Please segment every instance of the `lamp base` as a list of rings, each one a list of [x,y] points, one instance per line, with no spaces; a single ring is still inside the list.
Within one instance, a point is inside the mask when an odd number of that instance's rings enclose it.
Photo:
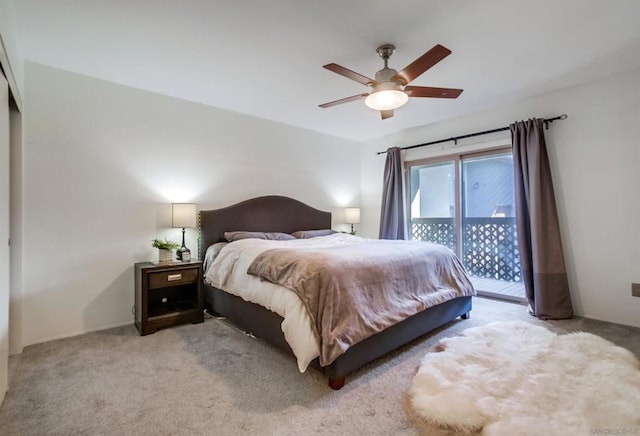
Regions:
[[[191,253],[189,249],[183,246],[176,250],[176,256],[177,260],[180,260],[186,262],[191,260]]]
[[[182,231],[182,246],[176,250],[176,256],[177,260],[182,260],[180,261],[186,262],[191,260],[191,253],[189,249],[185,247],[185,228],[183,228]]]

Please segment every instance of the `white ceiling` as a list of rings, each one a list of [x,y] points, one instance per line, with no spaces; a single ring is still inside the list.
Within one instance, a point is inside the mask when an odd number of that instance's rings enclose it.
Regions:
[[[592,81],[615,73],[640,69],[640,0],[385,0],[39,0],[14,0],[20,50],[26,60],[155,92],[355,140],[364,140],[427,124],[531,96]],[[394,43],[397,48],[389,65],[399,70],[439,42],[454,53],[415,80],[412,85],[464,88],[463,94],[456,100],[415,98],[397,111],[395,117],[384,121],[360,100],[324,110],[316,105],[367,91],[364,86],[323,69],[322,65],[333,62],[371,77],[383,66],[375,51],[381,43]]]

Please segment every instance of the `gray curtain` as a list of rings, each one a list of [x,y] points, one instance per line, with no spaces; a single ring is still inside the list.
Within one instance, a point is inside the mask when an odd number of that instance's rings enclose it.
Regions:
[[[545,319],[564,319],[573,317],[573,312],[565,264],[553,187],[544,135],[544,119],[531,119],[510,125],[513,148],[515,189],[516,219],[520,257],[526,293],[532,315]]]
[[[406,239],[406,222],[403,189],[402,162],[401,149],[398,147],[392,147],[387,150],[387,155],[384,172],[382,204],[381,213],[379,239]]]

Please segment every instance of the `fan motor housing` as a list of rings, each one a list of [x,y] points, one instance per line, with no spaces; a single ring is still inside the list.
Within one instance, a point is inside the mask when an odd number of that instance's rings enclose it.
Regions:
[[[375,73],[375,80],[378,82],[384,82],[391,81],[391,80],[397,73],[398,72],[394,69],[390,68],[384,68]]]

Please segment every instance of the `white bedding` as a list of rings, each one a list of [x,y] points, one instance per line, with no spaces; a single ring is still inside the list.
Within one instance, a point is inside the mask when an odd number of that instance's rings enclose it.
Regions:
[[[284,287],[263,281],[256,277],[246,274],[247,269],[256,256],[268,249],[293,246],[312,248],[322,248],[345,244],[357,243],[361,238],[345,234],[337,233],[329,236],[285,241],[246,239],[229,243],[222,248],[205,272],[205,281],[215,287],[267,308],[284,318],[281,328],[287,341],[296,357],[300,372],[304,372],[312,360],[319,356],[319,342],[312,331],[310,318],[299,297],[292,291]]]

